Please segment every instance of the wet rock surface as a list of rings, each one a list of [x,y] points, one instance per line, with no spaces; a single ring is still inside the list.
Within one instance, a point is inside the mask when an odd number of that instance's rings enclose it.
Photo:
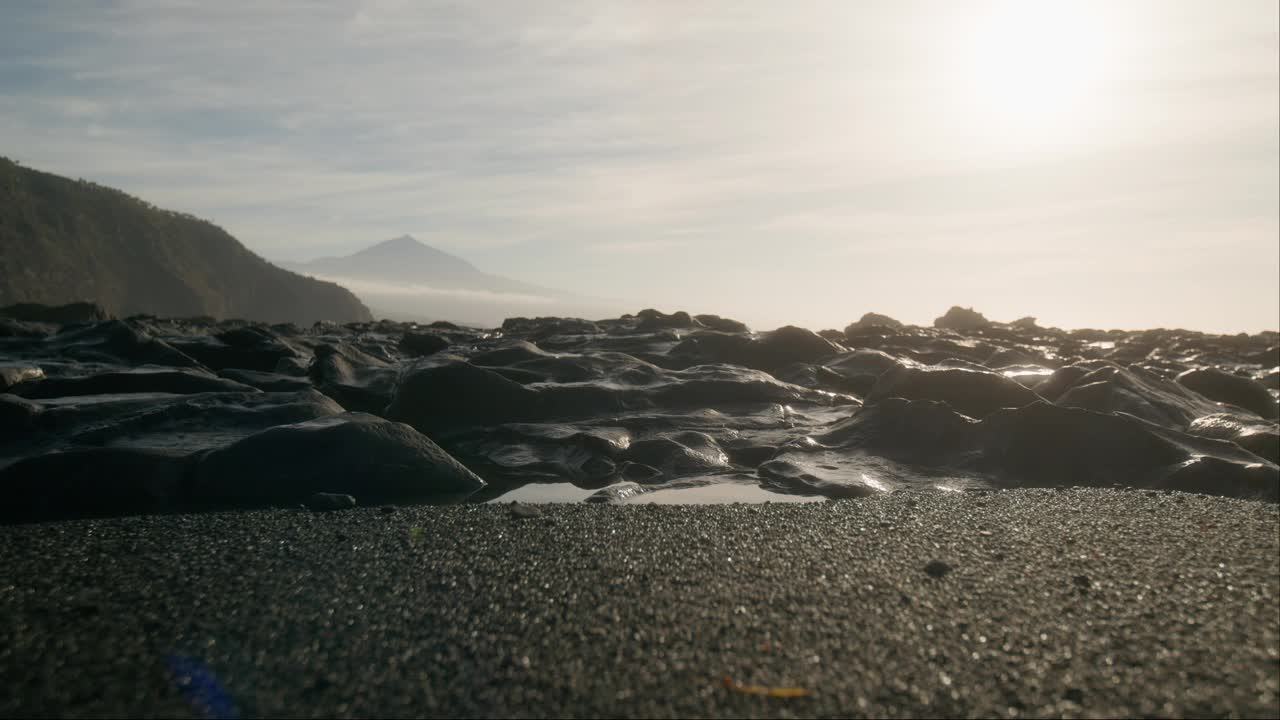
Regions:
[[[14,488],[5,516],[9,521],[100,514],[302,504],[317,491],[351,495],[359,504],[492,499],[519,489],[536,502],[538,489],[574,488],[573,497],[611,503],[720,484],[772,498],[859,497],[907,489],[952,490],[1114,484],[1276,500],[1280,495],[1276,437],[1276,333],[1225,337],[1175,330],[1133,332],[1042,328],[1029,318],[1006,324],[954,307],[933,327],[907,326],[871,313],[839,332],[789,326],[757,334],[731,318],[649,310],[615,319],[512,318],[495,330],[386,321],[305,327],[207,319],[99,318],[91,308],[43,312],[26,308],[4,322],[23,323],[31,332],[0,334],[0,487]]]

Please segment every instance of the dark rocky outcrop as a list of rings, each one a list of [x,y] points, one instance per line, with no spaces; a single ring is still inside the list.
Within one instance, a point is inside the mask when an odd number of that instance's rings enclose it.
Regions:
[[[29,364],[2,364],[0,368],[0,393],[9,392],[11,388],[23,382],[40,380],[44,378],[43,370],[37,366]]]
[[[20,303],[0,308],[0,316],[18,321],[67,325],[101,322],[110,319],[110,315],[96,303],[76,302],[58,306],[52,306],[35,303]]]
[[[649,332],[666,329],[704,329],[704,325],[684,311],[678,311],[669,315],[653,309],[644,309],[637,313],[635,329],[642,332]]]
[[[168,341],[172,345],[214,371],[233,368],[272,373],[283,362],[302,360],[304,355],[303,351],[287,342],[276,331],[260,326],[243,326],[216,333],[210,336],[176,337]]]
[[[315,360],[310,367],[309,375],[318,390],[337,400],[345,409],[382,415],[391,400],[399,372],[387,362],[346,343],[331,344],[325,343],[314,348]]]
[[[731,333],[747,333],[751,331],[746,324],[739,321],[710,314],[700,314],[694,316],[694,319],[703,326],[713,330]]]
[[[1188,432],[1196,436],[1230,441],[1253,453],[1274,463],[1280,463],[1280,427],[1276,423],[1252,422],[1232,414],[1220,413],[1198,418],[1190,424]]]
[[[399,343],[399,348],[411,357],[422,357],[436,353],[449,347],[451,343],[448,339],[438,334],[426,332],[407,332],[402,337]]]
[[[880,328],[899,329],[903,328],[903,324],[899,321],[886,315],[871,312],[867,312],[859,320],[847,326],[845,330],[845,334],[854,336],[859,335],[858,331],[870,328]]]
[[[0,471],[0,486],[4,490],[5,502],[0,503],[0,522],[33,522],[74,518],[140,514],[170,511],[185,507],[184,493],[192,462],[190,457],[170,451],[127,448],[85,448],[42,454],[22,460]]]
[[[1039,395],[1013,380],[1002,375],[978,369],[944,368],[917,368],[900,366],[888,370],[880,376],[865,401],[870,404],[889,398],[935,400],[944,402],[959,412],[974,418],[983,418],[999,409],[1024,406],[1042,399]]]
[[[547,318],[511,322],[501,331],[392,322],[298,325],[141,316],[81,324],[4,320],[29,326],[0,338],[0,486],[13,489],[5,520],[309,503],[319,493],[367,504],[441,500],[474,491],[474,502],[498,498],[531,483],[570,484],[609,502],[628,502],[635,493],[662,490],[666,496],[717,484],[711,495],[734,494],[734,484],[757,484],[751,492],[852,498],[904,488],[949,490],[1118,484],[1280,500],[1280,428],[1245,406],[1274,394],[1260,381],[1274,367],[1255,362],[1278,339],[1275,334],[1224,337],[1179,331],[1071,331],[994,323],[975,331],[883,325],[817,334],[793,326],[758,335],[706,317],[646,313],[592,322]],[[1192,390],[1197,377],[1218,383]]]
[[[934,320],[933,327],[966,332],[987,328],[991,323],[982,314],[975,311],[971,308],[964,308],[957,306],[953,306],[942,316]]]
[[[129,322],[115,320],[61,333],[53,337],[47,345],[66,358],[84,362],[103,362],[129,366],[153,365],[186,368],[200,367],[200,363],[163,340],[156,338]]]
[[[843,347],[809,330],[792,326],[785,326],[756,338],[745,335],[715,331],[704,331],[691,334],[670,350],[669,357],[682,359],[688,364],[723,363],[767,371],[773,371],[796,362],[816,362],[846,351]]]
[[[1124,368],[1108,362],[1078,377],[1071,386],[1056,397],[1055,403],[1065,407],[1076,407],[1104,413],[1122,412],[1173,429],[1184,429],[1196,418],[1222,411],[1220,406],[1176,383],[1137,366]]]
[[[300,502],[318,492],[350,494],[363,504],[426,499],[451,494],[466,494],[482,487],[484,482],[426,437],[406,425],[359,413],[350,413],[294,424],[274,427],[203,456],[196,467],[191,492],[197,502],[216,505],[289,504]]]
[[[1252,379],[1225,372],[1216,368],[1197,368],[1183,372],[1175,377],[1178,383],[1212,400],[1227,403],[1250,411],[1264,418],[1277,418],[1277,402],[1262,384]]]
[[[13,393],[29,399],[57,398],[72,396],[87,396],[111,394],[152,393],[187,394],[224,392],[229,393],[257,392],[256,388],[228,379],[215,376],[206,372],[188,369],[142,368],[111,372],[107,372],[79,377],[52,378],[25,382],[11,389]]]

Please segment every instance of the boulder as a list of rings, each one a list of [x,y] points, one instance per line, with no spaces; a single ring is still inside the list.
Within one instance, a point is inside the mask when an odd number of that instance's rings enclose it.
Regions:
[[[1179,384],[1137,366],[1124,368],[1108,363],[1103,364],[1081,376],[1054,400],[1060,406],[1086,409],[1104,413],[1126,413],[1172,429],[1183,430],[1197,417],[1222,412],[1222,407]]]
[[[40,406],[30,401],[8,393],[0,393],[0,431],[7,436],[0,440],[0,446],[12,439],[21,442],[24,435],[34,427],[35,419],[43,410]]]
[[[363,504],[419,500],[448,495],[468,494],[484,486],[484,482],[424,435],[409,426],[361,413],[347,413],[294,424],[274,427],[202,456],[195,469],[191,496],[198,502],[221,506],[254,506],[274,503],[290,505],[302,502],[318,492],[348,494]]]
[[[794,326],[784,326],[766,334],[758,340],[753,349],[754,364],[750,366],[767,371],[771,371],[794,362],[802,362],[813,363],[847,351],[845,348],[809,330]]]
[[[242,369],[230,368],[218,372],[219,376],[257,389],[266,392],[296,392],[309,390],[314,386],[308,378],[270,372],[264,372]]]
[[[718,471],[728,469],[728,457],[711,436],[697,432],[686,432],[671,436],[654,438],[633,442],[623,455],[626,460],[659,469],[665,475],[673,477]]]
[[[8,523],[62,520],[80,517],[97,517],[151,513],[185,508],[185,484],[191,464],[189,457],[170,452],[129,448],[83,448],[60,452],[51,452],[24,459],[0,471],[0,487],[4,488],[5,502],[0,505],[0,521]]]
[[[101,322],[111,319],[110,315],[97,304],[85,302],[77,302],[58,306],[51,306],[33,303],[20,303],[0,308],[0,316],[22,322],[52,323],[62,325],[84,324]]]
[[[916,368],[901,366],[889,370],[880,376],[865,400],[869,405],[893,397],[911,400],[932,400],[944,402],[957,411],[974,418],[982,418],[1002,408],[1020,407],[1042,400],[1038,394],[1009,378],[987,371],[953,368]]]
[[[409,371],[400,380],[386,414],[389,419],[408,423],[422,432],[431,433],[444,429],[459,429],[470,426],[526,421],[535,418],[542,401],[539,394],[493,371],[464,362],[453,362]]]
[[[321,344],[315,348],[315,360],[307,373],[317,389],[334,399],[346,409],[381,415],[391,401],[399,372],[388,363],[346,343]]]
[[[653,309],[645,309],[636,314],[637,322],[635,327],[636,331],[651,332],[666,329],[704,329],[704,325],[690,316],[687,312],[681,311],[668,315]]]
[[[850,330],[859,330],[874,327],[879,327],[897,329],[904,328],[903,323],[895,319],[885,315],[872,312],[867,312],[859,320],[846,327],[845,333],[848,335]]]
[[[398,345],[401,351],[410,357],[424,357],[443,350],[452,344],[448,339],[436,333],[422,332],[406,332],[402,337]]]
[[[41,367],[28,364],[7,364],[0,364],[0,393],[9,392],[10,388],[27,381],[38,381],[44,379],[44,373]]]
[[[259,389],[225,378],[221,378],[199,370],[144,367],[124,371],[99,373],[80,377],[49,378],[25,382],[13,388],[12,392],[26,398],[35,399],[116,394],[151,393],[186,394],[226,392],[233,393],[256,393]]]
[[[721,332],[732,333],[747,333],[751,331],[746,324],[739,321],[710,314],[700,314],[693,317],[696,321],[707,328]]]
[[[1231,441],[1249,451],[1274,463],[1280,463],[1280,427],[1273,423],[1249,422],[1235,415],[1224,413],[1218,413],[1198,418],[1192,422],[1188,429],[1190,434],[1202,437]]]
[[[274,370],[282,362],[302,360],[303,353],[287,343],[273,331],[265,327],[256,325],[246,325],[210,335],[185,338],[171,338],[169,342],[184,353],[196,359],[203,365],[214,370],[222,370],[232,368],[269,372]]]
[[[1175,378],[1178,383],[1212,400],[1227,403],[1250,411],[1264,418],[1277,418],[1277,403],[1263,384],[1249,378],[1236,375],[1214,368],[1198,368],[1184,371]]]
[[[942,316],[934,320],[933,327],[966,332],[987,328],[991,323],[982,314],[975,311],[971,308],[964,308],[957,306],[953,306]]]
[[[200,363],[166,342],[158,339],[124,321],[113,320],[60,333],[49,340],[47,346],[50,351],[56,352],[59,356],[82,361],[112,363],[129,366],[152,365],[175,367],[200,367]]]

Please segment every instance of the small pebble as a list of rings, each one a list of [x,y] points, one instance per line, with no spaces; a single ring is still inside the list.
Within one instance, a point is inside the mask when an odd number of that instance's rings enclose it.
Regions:
[[[306,504],[309,509],[316,512],[330,512],[350,509],[356,507],[356,501],[354,497],[348,494],[319,492],[311,495]]]
[[[937,578],[941,578],[951,572],[953,568],[950,564],[939,560],[933,560],[924,567],[925,572],[932,577]]]
[[[523,504],[513,503],[509,508],[509,513],[511,517],[518,519],[527,519],[536,518],[542,516],[542,511],[537,506],[530,504]]]

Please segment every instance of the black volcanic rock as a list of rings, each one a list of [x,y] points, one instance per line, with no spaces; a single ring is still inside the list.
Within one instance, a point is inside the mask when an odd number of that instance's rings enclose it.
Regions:
[[[386,414],[386,418],[407,423],[421,431],[430,434],[440,429],[523,421],[535,417],[540,403],[539,394],[490,370],[464,362],[454,362],[443,365],[432,366],[410,371],[401,378]]]
[[[512,340],[504,343],[497,347],[475,355],[469,359],[473,364],[484,366],[510,366],[525,362],[542,360],[552,357],[550,353],[543,350],[533,343],[522,340]]]
[[[282,361],[296,360],[303,357],[303,352],[289,344],[274,330],[258,326],[245,326],[214,333],[210,336],[178,337],[172,338],[167,342],[210,369],[219,370],[233,368],[266,372],[274,371]]]
[[[41,407],[35,403],[17,396],[6,393],[0,393],[0,432],[9,438],[25,438],[34,425],[36,416],[42,411]]]
[[[44,378],[43,370],[35,364],[0,364],[0,393],[9,392],[11,388],[23,382],[40,380]]]
[[[622,457],[634,463],[659,469],[663,472],[678,475],[718,471],[728,468],[728,457],[714,439],[704,433],[688,432],[675,436],[657,437],[632,443]]]
[[[1220,413],[1197,418],[1188,429],[1188,433],[1202,437],[1232,441],[1245,449],[1274,463],[1280,463],[1280,427],[1276,423],[1252,422],[1228,413]]]
[[[407,332],[402,337],[399,343],[399,348],[411,357],[422,357],[436,353],[450,346],[451,342],[446,338],[438,334],[425,332]]]
[[[732,333],[746,333],[750,331],[749,327],[746,324],[739,321],[710,314],[700,314],[694,316],[694,320],[709,329]]]
[[[11,389],[14,394],[30,399],[36,399],[113,394],[150,393],[188,394],[218,392],[257,392],[256,388],[228,379],[215,376],[203,371],[187,369],[145,368],[101,373],[78,377],[49,378],[25,382]]]
[[[429,439],[408,426],[360,413],[348,413],[295,424],[271,428],[201,457],[193,475],[192,496],[197,503],[230,506],[300,503],[317,492],[349,494],[363,504],[414,500],[453,494],[466,494],[483,487],[484,482]]]
[[[889,316],[872,312],[867,312],[859,320],[847,326],[845,330],[846,335],[850,334],[851,330],[855,331],[864,329],[877,327],[895,329],[899,329],[903,327],[903,323]]]
[[[823,477],[815,473],[812,468],[787,457],[771,459],[761,464],[757,470],[764,487],[783,493],[820,495],[833,498],[858,498],[872,496],[884,491],[880,488],[856,478],[842,478],[838,480]]]
[[[1178,383],[1212,400],[1231,404],[1253,412],[1264,418],[1277,418],[1277,403],[1264,385],[1252,379],[1225,372],[1216,368],[1196,368],[1184,372],[1175,377]]]
[[[406,480],[430,441],[489,483],[471,499],[489,501],[525,483],[569,483],[616,503],[644,491],[682,492],[714,483],[712,495],[736,493],[732,485],[752,481],[763,492],[851,498],[903,489],[967,490],[1012,487],[1122,484],[1280,500],[1280,429],[1245,408],[1212,400],[1173,379],[1189,369],[1226,368],[1242,379],[1265,377],[1271,367],[1252,361],[1276,342],[1274,334],[1221,337],[1183,331],[1079,333],[995,324],[978,331],[879,326],[859,332],[856,351],[845,350],[839,333],[813,333],[793,326],[762,334],[692,326],[639,330],[636,315],[593,322],[548,318],[510,322],[502,331],[384,321],[309,326],[141,316],[88,324],[28,323],[35,332],[0,337],[0,462],[0,486],[18,489],[6,520],[304,503],[315,492],[354,496],[362,504],[435,498],[440,487]],[[426,347],[405,346],[407,335],[439,336]],[[1124,367],[1110,357],[1141,357],[1140,364]],[[408,427],[346,410],[385,414]],[[663,315],[659,323],[684,324],[684,317]],[[102,474],[80,467],[101,460]]]
[[[1020,407],[1042,400],[1039,395],[1013,380],[998,374],[978,369],[940,368],[914,368],[902,366],[890,369],[880,376],[865,401],[872,404],[887,398],[901,398],[911,400],[935,400],[944,402],[961,413],[976,418],[982,418],[1002,408]]]
[[[604,332],[600,326],[593,322],[578,318],[540,317],[535,318],[516,317],[505,319],[500,327],[504,333],[516,333],[524,335],[531,340],[536,341],[551,337],[563,335],[595,335]]]
[[[670,350],[669,355],[692,364],[709,363],[732,364],[771,372],[796,362],[816,362],[847,351],[843,347],[809,330],[792,326],[786,326],[754,338],[741,334],[718,331],[703,331],[692,333]]]
[[[26,418],[20,427],[10,427],[11,432],[0,437],[0,466],[6,460],[32,456],[49,451],[93,447],[119,447],[189,454],[211,450],[276,425],[300,422],[344,412],[333,400],[313,390],[297,392],[218,392],[177,395],[144,393],[28,400],[4,393],[8,408],[19,410]],[[23,404],[22,408],[12,408],[15,401]]]
[[[219,372],[219,376],[267,392],[293,392],[306,391],[314,386],[309,379],[277,373],[230,368]]]
[[[391,400],[397,380],[398,372],[387,362],[371,355],[347,343],[326,344],[315,347],[315,360],[309,370],[309,376],[319,390],[334,399],[346,409],[381,415]]]
[[[217,226],[188,215],[161,210],[117,190],[28,169],[0,157],[0,279],[0,304],[27,303],[58,305],[80,301],[94,302],[106,313],[121,316],[145,314],[185,317],[199,316],[236,317],[273,322],[290,321],[308,323],[321,318],[338,321],[368,320],[371,314],[350,292],[336,285],[305,278],[269,264]],[[102,312],[64,307],[46,314],[56,322],[89,322],[104,319]]]
[[[950,329],[963,332],[967,332],[987,328],[991,323],[982,314],[975,311],[971,308],[962,308],[958,306],[953,306],[942,316],[936,319],[933,324],[936,328]]]
[[[1123,367],[1107,363],[1077,378],[1069,388],[1057,396],[1054,402],[1060,406],[1082,408],[1105,413],[1123,412],[1172,429],[1185,429],[1195,418],[1223,411],[1221,406],[1173,381],[1137,366]]]
[[[649,332],[665,329],[701,329],[705,327],[701,322],[690,316],[688,312],[680,311],[668,315],[653,309],[643,309],[636,314],[637,321],[636,326],[636,331]]]
[[[96,303],[76,302],[58,306],[51,306],[35,303],[21,303],[0,308],[0,316],[19,321],[68,325],[100,322],[110,319],[110,315]]]
[[[128,366],[153,365],[176,367],[200,367],[198,362],[168,343],[153,336],[126,321],[114,320],[60,333],[49,340],[48,347],[71,359],[90,362],[110,362]]]
[[[758,340],[753,349],[756,365],[752,366],[768,371],[778,368],[794,362],[815,362],[845,352],[845,348],[809,330],[794,326],[784,326],[768,333]]]
[[[817,494],[828,494],[830,486],[894,488],[935,478],[954,489],[988,481],[1003,487],[1084,485],[1105,486],[1117,484],[1276,500],[1280,499],[1280,467],[1231,443],[1179,433],[1125,414],[1101,413],[1038,402],[1019,408],[1000,409],[979,422],[959,414],[936,401],[892,399],[862,408],[807,444],[797,443],[777,456],[771,468],[786,467],[808,474],[822,483]]]
[[[167,511],[182,506],[187,479],[192,465],[191,458],[172,452],[126,448],[85,448],[39,455],[22,460],[0,471],[0,487],[4,488],[5,501],[0,504],[0,522],[14,523]]]

